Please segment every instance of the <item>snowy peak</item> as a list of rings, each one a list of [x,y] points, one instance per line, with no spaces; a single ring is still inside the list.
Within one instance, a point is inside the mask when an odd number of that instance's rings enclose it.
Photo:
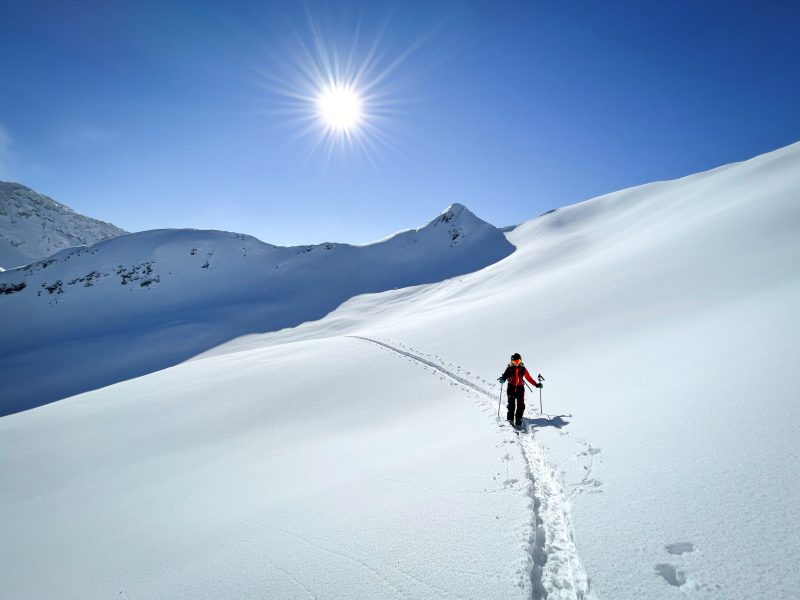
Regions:
[[[17,183],[0,181],[0,266],[10,268],[29,264],[47,257],[65,248],[92,244],[98,241],[126,233],[124,230],[108,223],[87,217],[52,199]]]
[[[391,247],[400,247],[404,248],[415,247],[421,254],[420,259],[425,259],[424,252],[434,249],[440,250],[473,245],[482,246],[486,245],[506,248],[510,247],[501,230],[479,218],[462,204],[454,203],[427,224],[419,228],[400,232],[390,237],[370,245],[387,244]]]
[[[459,203],[453,203],[444,211],[443,211],[435,221],[447,222],[451,222],[459,218],[466,219],[480,220],[466,207]]]
[[[422,229],[433,229],[440,228],[445,229],[455,236],[456,240],[465,234],[475,230],[497,230],[494,226],[480,219],[465,206],[458,203],[454,203]]]

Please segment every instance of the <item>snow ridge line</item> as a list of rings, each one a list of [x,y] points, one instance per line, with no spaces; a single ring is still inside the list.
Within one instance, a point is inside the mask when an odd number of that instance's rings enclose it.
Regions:
[[[526,475],[529,481],[528,490],[532,503],[532,529],[529,541],[529,564],[532,600],[591,600],[595,598],[591,590],[591,582],[582,565],[574,541],[569,497],[555,470],[547,461],[542,450],[530,434],[517,437],[526,466]],[[433,369],[471,391],[476,393],[493,408],[495,397],[488,381],[480,379],[484,385],[475,382],[471,373],[455,365],[456,371],[446,368],[440,360],[398,343],[362,336],[347,336],[384,347],[394,353],[411,359]],[[498,423],[502,425],[501,419],[496,419]]]

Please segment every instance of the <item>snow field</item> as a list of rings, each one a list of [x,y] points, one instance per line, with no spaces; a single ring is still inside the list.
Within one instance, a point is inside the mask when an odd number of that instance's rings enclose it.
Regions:
[[[523,456],[513,447],[514,433],[501,434],[475,401],[432,368],[426,374],[416,361],[408,362],[359,339],[330,339],[198,360],[0,420],[0,474],[3,478],[1,527],[9,541],[0,551],[4,598],[103,597],[282,598],[530,598],[529,554],[530,512]]]
[[[629,599],[794,597],[800,586],[799,564],[800,483],[794,474],[799,460],[797,440],[800,334],[800,143],[751,160],[671,182],[641,186],[556,211],[515,228],[507,237],[518,249],[514,254],[480,271],[436,284],[353,298],[323,320],[276,333],[244,338],[213,350],[213,354],[334,335],[358,335],[395,340],[484,376],[499,375],[510,353],[519,351],[532,372],[545,374],[544,409],[554,415],[573,413],[564,426],[543,425],[535,436],[571,497],[575,544],[598,598]],[[677,554],[668,549],[688,543],[694,550]]]
[[[124,597],[453,598],[609,598],[627,600],[794,598],[800,588],[800,481],[796,478],[800,328],[800,143],[754,159],[686,178],[628,189],[545,215],[507,233],[517,252],[477,272],[433,284],[353,297],[323,319],[263,335],[254,326],[266,313],[236,306],[216,315],[216,329],[248,333],[175,367],[0,419],[0,528],[11,542],[0,548],[0,577],[13,597],[51,598],[56,591],[84,598]],[[528,422],[536,441],[496,426],[497,378],[511,352],[520,352],[530,370],[546,376],[543,418],[532,414],[539,397],[528,393]],[[146,356],[149,345],[136,338],[132,350]]]

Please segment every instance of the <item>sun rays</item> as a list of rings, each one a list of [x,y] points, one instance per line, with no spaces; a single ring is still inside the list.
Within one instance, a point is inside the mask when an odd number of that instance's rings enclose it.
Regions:
[[[297,134],[298,139],[308,144],[309,157],[323,155],[328,162],[335,156],[361,155],[371,162],[387,149],[395,147],[388,134],[396,119],[401,102],[397,69],[419,44],[413,45],[404,51],[390,54],[388,45],[382,42],[384,27],[377,29],[370,43],[365,42],[359,25],[351,32],[324,33],[316,21],[308,14],[306,35],[295,35],[286,46],[284,55],[275,59],[275,68],[269,73],[270,89],[282,99],[279,109],[272,112],[284,120]]]

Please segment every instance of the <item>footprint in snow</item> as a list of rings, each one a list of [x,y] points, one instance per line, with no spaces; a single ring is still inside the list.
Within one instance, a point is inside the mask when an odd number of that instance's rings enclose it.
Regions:
[[[600,448],[589,446],[588,449],[578,454],[578,456],[595,456],[603,452]]]
[[[692,543],[688,542],[680,542],[667,545],[666,549],[670,554],[677,555],[682,555],[686,553],[690,553],[695,551],[695,548]]]
[[[722,589],[720,585],[697,581],[688,579],[686,571],[675,565],[667,563],[658,563],[654,568],[656,573],[659,575],[671,586],[681,588],[682,591],[690,590],[712,592],[717,592]],[[668,544],[665,548],[668,553],[677,556],[692,553],[696,551],[696,547],[691,542],[678,542],[676,543]]]
[[[684,571],[671,564],[661,563],[654,566],[657,574],[661,576],[669,585],[676,587],[682,587],[686,582],[686,575]]]

